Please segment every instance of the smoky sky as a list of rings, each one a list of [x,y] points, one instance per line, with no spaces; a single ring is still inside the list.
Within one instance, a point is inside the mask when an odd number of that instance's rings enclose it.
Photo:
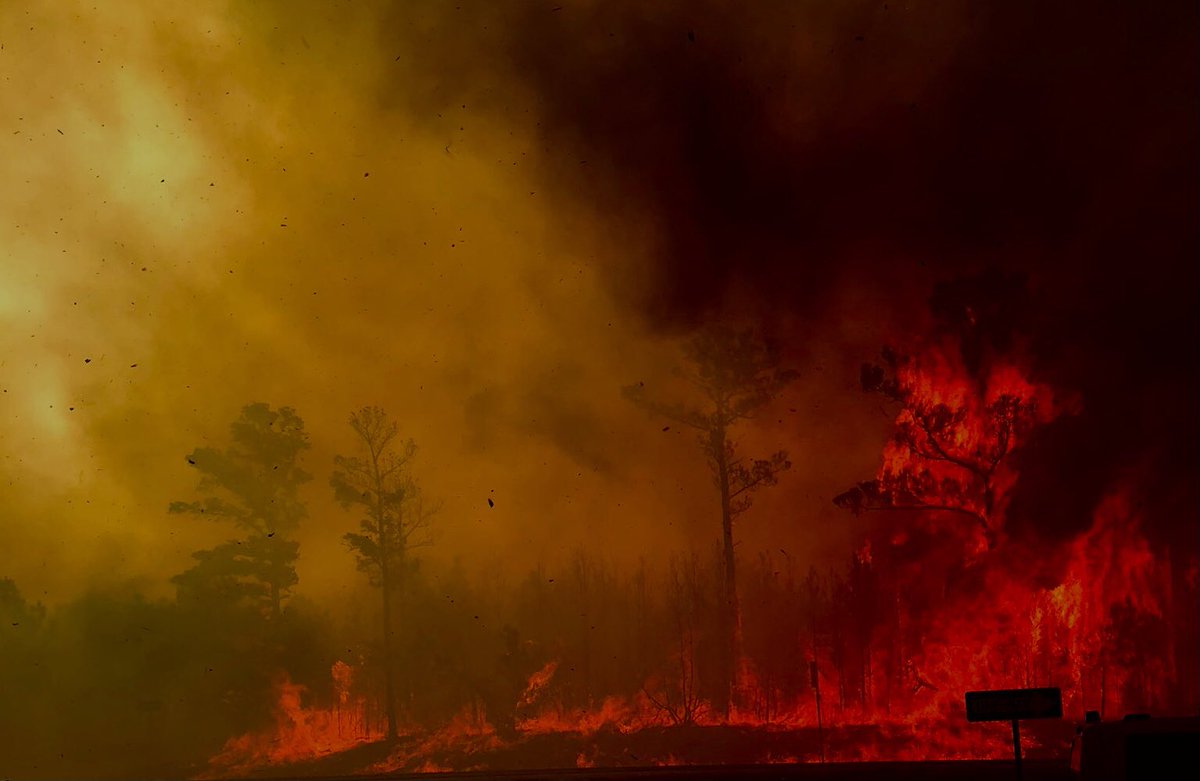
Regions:
[[[417,55],[435,61],[441,77],[422,97],[434,105],[470,95],[503,112],[511,93],[491,87],[488,74],[499,67],[535,94],[542,142],[553,161],[541,171],[560,197],[579,199],[623,226],[651,229],[657,243],[655,274],[640,304],[653,319],[690,321],[722,305],[730,285],[747,286],[772,307],[803,308],[822,298],[852,256],[847,249],[868,244],[874,251],[855,259],[849,272],[862,279],[928,265],[945,274],[995,260],[1023,268],[1053,266],[1094,277],[1075,282],[1104,285],[1133,265],[1112,234],[1142,237],[1147,261],[1164,272],[1179,272],[1191,239],[1194,113],[1189,104],[1195,81],[1195,43],[1188,4],[1158,4],[1155,8],[1045,9],[1022,3],[979,3],[955,10],[929,4],[841,3],[836,10],[806,3],[759,3],[736,9],[721,3],[598,4],[524,4],[490,15],[468,4],[447,15]]]
[[[1081,413],[1054,422],[1026,448],[1011,515],[1032,532],[1065,535],[1081,527],[1113,480],[1132,479],[1169,539],[1196,517],[1196,18],[1190,3],[1048,8],[1030,3],[586,2],[198,3],[184,7],[33,2],[0,5],[0,169],[9,185],[0,194],[0,387],[0,545],[22,552],[9,569],[31,595],[63,596],[94,579],[132,578],[161,592],[197,549],[224,540],[229,531],[185,524],[164,510],[196,489],[184,456],[198,446],[221,446],[242,404],[293,405],[312,434],[300,567],[302,590],[357,582],[340,538],[356,521],[335,505],[325,483],[333,454],[352,448],[345,417],[367,403],[387,406],[419,445],[421,482],[445,503],[432,558],[501,557],[514,570],[579,545],[628,556],[710,545],[715,527],[712,487],[694,440],[630,407],[618,389],[637,380],[657,389],[670,383],[680,340],[713,317],[761,323],[802,377],[778,404],[739,433],[748,454],[787,447],[795,467],[742,522],[743,549],[843,557],[861,531],[830,499],[874,471],[894,413],[858,391],[858,368],[888,342],[905,344],[931,328],[929,301],[940,285],[994,271],[1022,278],[1024,301],[1012,314],[1038,378],[1081,396]]]
[[[1023,459],[1031,477],[1018,488],[1014,515],[1055,535],[1079,530],[1103,489],[1122,477],[1142,483],[1155,515],[1184,530],[1194,527],[1197,413],[1197,116],[1197,22],[1194,4],[870,3],[686,3],[525,4],[492,14],[466,3],[436,21],[418,56],[435,61],[441,77],[416,99],[428,107],[468,99],[500,114],[512,111],[512,91],[494,88],[499,69],[532,93],[545,157],[538,174],[555,197],[580,204],[632,243],[648,238],[650,267],[610,262],[608,281],[624,304],[654,325],[673,332],[731,310],[792,323],[792,341],[803,342],[807,325],[830,314],[829,300],[848,285],[884,305],[842,317],[884,318],[899,332],[921,313],[935,282],[997,269],[1020,274],[1029,290],[1020,321],[1040,376],[1087,399],[1081,412],[1040,433]]]

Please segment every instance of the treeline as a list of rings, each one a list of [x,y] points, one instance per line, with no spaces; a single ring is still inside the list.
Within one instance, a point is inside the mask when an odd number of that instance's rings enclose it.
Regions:
[[[223,447],[197,448],[181,466],[196,472],[196,490],[165,507],[172,522],[217,522],[229,535],[173,578],[174,599],[151,601],[130,588],[97,589],[51,611],[23,599],[15,583],[0,581],[1,772],[24,776],[179,775],[199,770],[227,739],[273,724],[281,681],[302,686],[304,708],[364,704],[347,728],[378,737],[442,725],[464,714],[510,738],[533,720],[553,716],[563,726],[618,701],[623,717],[673,724],[729,720],[814,723],[818,689],[828,721],[961,717],[962,691],[979,687],[1062,686],[1067,712],[1195,711],[1197,684],[1197,584],[1194,551],[1153,549],[1139,531],[1137,487],[1115,488],[1087,531],[1067,540],[1017,540],[1007,535],[1005,512],[1021,448],[1051,417],[1050,390],[1025,378],[1003,353],[977,349],[976,320],[960,318],[959,351],[882,352],[883,363],[862,368],[863,389],[882,398],[897,414],[883,471],[834,498],[837,505],[872,518],[863,546],[839,565],[819,570],[780,551],[755,555],[736,549],[736,525],[758,491],[773,485],[791,464],[784,450],[756,459],[742,453],[735,435],[742,420],[771,403],[794,376],[752,331],[710,328],[687,343],[679,397],[635,384],[625,394],[659,419],[694,430],[714,487],[712,542],[621,567],[588,548],[522,576],[473,564],[435,571],[418,555],[438,521],[439,503],[420,488],[418,450],[383,409],[366,407],[348,416],[352,448],[328,465],[305,463],[309,435],[297,410],[257,403],[242,408]],[[358,526],[341,540],[362,573],[362,596],[330,615],[293,593],[298,584],[296,531],[308,516],[303,496],[322,482]]]
[[[150,600],[127,585],[93,590],[51,610],[25,599],[11,580],[0,580],[0,773],[10,777],[176,777],[196,768],[232,734],[259,727],[272,718],[272,680],[284,670],[321,688],[337,651],[329,619],[304,599],[292,599],[276,621],[264,622],[260,612],[217,599],[202,601]]]
[[[329,670],[339,659],[352,667],[351,695],[366,702],[365,722],[346,726],[379,737],[386,729],[384,673],[392,668],[400,731],[437,728],[464,714],[489,722],[503,738],[517,735],[524,721],[553,713],[564,726],[616,698],[662,724],[718,720],[712,705],[724,691],[721,550],[620,567],[586,550],[515,579],[507,573],[412,566],[393,608],[397,629],[389,658],[384,656],[378,617],[367,601],[333,615],[296,596],[287,600],[275,618],[268,608],[218,600],[148,600],[130,589],[96,590],[51,611],[23,599],[12,581],[0,581],[0,686],[5,702],[0,749],[6,773],[16,776],[165,776],[200,770],[228,737],[272,725],[281,675],[304,687],[304,706],[332,708],[338,699]],[[833,570],[803,569],[780,552],[743,561],[745,650],[734,718],[758,722],[814,722],[810,661],[816,660],[826,722],[904,719],[954,701],[988,674],[990,685],[1061,685],[1072,711],[1106,702],[1109,713],[1187,705],[1188,694],[1168,685],[1188,673],[1186,605],[1195,605],[1195,591],[1180,593],[1174,613],[1157,617],[1119,605],[1098,624],[1104,637],[1081,643],[1053,610],[997,635],[986,652],[963,635],[957,649],[991,665],[984,672],[935,653],[942,636],[959,628],[937,626],[946,614],[925,603],[927,594],[894,565],[860,556]],[[529,690],[530,676],[554,663],[545,685]],[[955,603],[984,597],[964,583]],[[996,620],[983,610],[966,620]]]
[[[308,519],[304,496],[314,478],[303,459],[310,444],[301,414],[291,408],[249,403],[231,424],[225,446],[196,448],[185,460],[198,477],[193,495],[169,503],[168,514],[221,524],[229,538],[194,554],[191,566],[171,578],[175,599],[155,602],[118,586],[87,594],[49,613],[23,599],[12,583],[6,597],[14,643],[6,643],[2,683],[9,714],[37,711],[28,718],[9,715],[7,761],[21,774],[169,774],[214,754],[223,739],[271,722],[275,690],[282,677],[302,685],[313,703],[331,698],[330,667],[340,659],[354,668],[354,687],[385,723],[381,733],[394,738],[404,723],[432,724],[471,708],[503,734],[512,734],[529,674],[550,659],[562,660],[549,695],[563,708],[590,708],[600,697],[644,694],[672,721],[693,721],[710,702],[728,715],[742,635],[733,560],[732,518],[749,508],[750,494],[788,466],[784,452],[762,461],[739,457],[729,428],[773,396],[791,376],[778,368],[778,354],[759,343],[752,332],[716,328],[690,342],[695,382],[712,409],[645,403],[653,412],[676,416],[697,430],[719,485],[724,536],[720,561],[678,560],[663,581],[645,570],[630,580],[593,556],[581,554],[556,584],[536,573],[508,592],[463,569],[430,578],[414,553],[426,543],[440,505],[424,494],[413,469],[416,447],[381,408],[362,408],[348,417],[355,447],[329,465],[328,488],[359,525],[342,539],[377,598],[354,622],[334,621],[292,595],[298,582],[296,530]]]

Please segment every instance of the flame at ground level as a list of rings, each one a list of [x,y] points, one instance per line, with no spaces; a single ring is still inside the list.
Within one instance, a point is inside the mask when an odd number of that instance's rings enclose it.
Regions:
[[[273,726],[266,731],[242,735],[228,740],[221,752],[209,762],[215,774],[243,774],[257,767],[288,764],[347,750],[362,743],[382,738],[378,723],[372,724],[367,711],[367,702],[364,697],[351,695],[353,669],[339,660],[332,667],[331,672],[336,702],[332,707],[305,707],[302,703],[307,689],[293,682],[286,674],[281,674],[275,684],[277,695]]]
[[[591,732],[521,733],[511,740],[501,740],[491,730],[464,729],[462,724],[427,733],[403,736],[392,745],[379,741],[339,754],[316,756],[278,768],[260,767],[249,775],[271,775],[283,771],[294,775],[402,772],[493,771],[551,768],[627,767],[818,762],[890,761],[915,761],[931,759],[1004,759],[1011,756],[1011,737],[1006,724],[922,723],[908,724],[844,724],[819,731],[814,727],[727,725],[650,726],[627,732],[612,726]],[[1066,722],[1028,723],[1021,734],[1024,755],[1032,759],[1062,758],[1068,749],[1074,727]],[[225,775],[246,774],[230,769]]]
[[[1067,719],[1081,719],[1085,710],[1103,710],[1107,719],[1132,711],[1162,712],[1179,699],[1175,683],[1188,668],[1173,639],[1178,617],[1195,603],[1195,565],[1180,572],[1153,550],[1141,532],[1138,510],[1127,492],[1115,491],[1100,503],[1089,528],[1035,562],[1001,550],[981,573],[982,581],[920,613],[911,599],[922,586],[882,540],[856,557],[857,567],[873,567],[880,581],[894,580],[890,587],[871,586],[884,616],[856,637],[850,615],[817,614],[815,635],[802,622],[792,646],[740,664],[739,704],[725,720],[706,707],[695,707],[686,722],[664,704],[664,695],[699,696],[670,677],[691,675],[699,651],[683,642],[637,693],[599,697],[593,705],[570,705],[567,662],[553,658],[529,670],[524,685],[513,689],[509,727],[497,730],[484,702],[475,699],[439,728],[409,723],[392,745],[385,745],[379,704],[355,687],[355,671],[341,661],[332,666],[331,702],[323,705],[285,675],[277,679],[275,720],[269,729],[230,739],[209,767],[213,775],[243,775],[274,766],[335,768],[336,772],[457,770],[726,763],[1004,758],[1011,749],[1006,724],[966,724],[962,694],[969,689],[1060,686]],[[1024,749],[1030,756],[1063,757],[1074,727],[1066,720],[1029,724],[1023,729]],[[813,658],[824,703],[819,732],[815,692],[807,686],[786,688],[768,664],[782,656],[787,667],[805,670]],[[842,584],[822,587],[867,590],[858,573]],[[830,594],[828,608],[841,604]]]

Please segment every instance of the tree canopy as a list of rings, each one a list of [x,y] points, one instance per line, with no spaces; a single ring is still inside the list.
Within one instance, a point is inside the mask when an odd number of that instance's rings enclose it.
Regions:
[[[193,555],[196,565],[172,579],[184,597],[201,602],[216,597],[230,604],[243,603],[256,605],[278,618],[282,603],[298,580],[294,566],[299,544],[288,538],[307,514],[298,490],[311,476],[298,465],[301,454],[310,446],[303,421],[290,406],[273,410],[265,402],[246,405],[230,427],[230,445],[223,449],[208,447],[194,449],[186,461],[201,473],[197,486],[198,500],[171,502],[168,511],[227,522],[244,535]]]

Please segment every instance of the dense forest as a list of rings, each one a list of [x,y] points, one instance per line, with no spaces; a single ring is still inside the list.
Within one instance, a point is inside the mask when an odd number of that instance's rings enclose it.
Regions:
[[[1200,7],[1197,3],[783,2],[540,0],[287,0],[112,3],[0,1],[0,716],[0,778],[321,777],[420,770],[999,757],[1012,749],[1008,725],[966,722],[964,691],[1059,686],[1065,716],[1021,728],[1030,756],[1060,757],[1084,714],[1196,714],[1200,703],[1200,378],[1199,265]]]
[[[933,339],[904,354],[891,349],[861,370],[863,391],[886,398],[896,418],[877,476],[850,487],[834,501],[848,513],[876,515],[869,534],[839,563],[799,561],[784,549],[734,552],[733,519],[750,510],[752,493],[783,480],[790,464],[783,450],[763,460],[741,455],[737,422],[771,400],[794,377],[755,331],[710,327],[685,343],[678,390],[701,406],[648,400],[647,388],[627,387],[625,396],[657,417],[695,428],[712,477],[714,536],[689,550],[648,550],[632,569],[587,546],[521,575],[460,560],[451,567],[428,565],[420,553],[435,540],[440,506],[420,487],[420,451],[382,408],[366,407],[348,416],[357,450],[324,466],[305,462],[309,439],[300,410],[252,402],[231,425],[225,446],[195,448],[183,466],[198,473],[195,495],[164,507],[164,522],[215,522],[230,533],[226,542],[193,553],[194,565],[172,578],[175,599],[147,599],[133,586],[96,589],[51,610],[25,598],[13,580],[0,581],[3,638],[0,686],[6,700],[3,753],[18,774],[163,775],[298,760],[370,740],[387,741],[463,723],[508,743],[533,733],[706,724],[785,725],[895,723],[930,731],[961,719],[962,692],[984,687],[1059,685],[1068,713],[1185,712],[1196,705],[1196,558],[1184,548],[1155,548],[1142,524],[1155,505],[1129,483],[1112,486],[1078,534],[1051,544],[1005,523],[1019,485],[1019,455],[1040,430],[1079,407],[1021,373],[1009,340],[945,317]],[[361,527],[338,541],[364,574],[354,601],[333,608],[296,595],[299,547],[291,535],[309,519],[304,496],[324,483]]]

